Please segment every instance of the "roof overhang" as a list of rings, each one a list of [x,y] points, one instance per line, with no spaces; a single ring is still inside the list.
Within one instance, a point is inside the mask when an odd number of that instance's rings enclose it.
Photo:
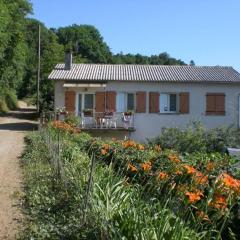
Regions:
[[[104,84],[90,83],[89,84],[85,83],[64,83],[63,87],[68,88],[105,88],[106,86],[105,82]]]

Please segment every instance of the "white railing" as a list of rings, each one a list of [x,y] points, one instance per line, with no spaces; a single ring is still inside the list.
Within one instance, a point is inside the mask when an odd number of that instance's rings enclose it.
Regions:
[[[121,112],[104,113],[104,112],[84,112],[78,114],[81,119],[81,127],[85,129],[133,129],[134,127],[134,114],[128,114]]]

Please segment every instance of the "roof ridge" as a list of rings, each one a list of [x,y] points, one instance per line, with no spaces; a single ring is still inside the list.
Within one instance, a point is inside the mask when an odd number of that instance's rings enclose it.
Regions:
[[[147,64],[114,64],[96,63],[74,63],[71,65],[75,66],[82,65],[90,66],[88,65],[97,66],[129,66],[150,67],[168,67],[191,68],[224,68],[235,69],[231,66],[215,65],[197,65],[193,66],[189,65],[165,65]],[[60,65],[65,65],[65,63],[59,63],[55,66]]]

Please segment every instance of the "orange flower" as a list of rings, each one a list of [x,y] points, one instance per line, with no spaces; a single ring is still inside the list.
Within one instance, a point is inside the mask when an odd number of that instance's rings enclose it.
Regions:
[[[213,162],[208,162],[206,166],[206,170],[210,172],[211,171],[214,169],[215,165]]]
[[[158,178],[161,180],[163,180],[168,178],[168,174],[164,172],[159,172],[158,174]]]
[[[102,155],[106,155],[107,153],[108,152],[104,149],[101,149],[101,153]]]
[[[51,123],[52,127],[65,131],[71,133],[80,133],[80,129],[78,128],[76,128],[69,124],[68,123],[57,120],[58,121],[54,121]]]
[[[170,154],[168,157],[169,160],[175,163],[180,163],[181,162],[179,158],[175,155],[174,154]]]
[[[183,175],[183,172],[179,170],[176,170],[175,174],[178,175]]]
[[[154,148],[155,151],[160,152],[162,151],[161,146],[159,145],[155,145]]]
[[[209,203],[209,206],[219,209],[221,209],[222,210],[227,208],[227,202],[224,196],[220,195],[215,195],[213,200]]]
[[[210,222],[210,220],[208,216],[205,212],[201,211],[197,211],[196,214],[200,219],[206,221]]]
[[[203,175],[201,172],[197,171],[196,172],[193,178],[196,184],[203,184],[203,185],[208,183],[208,176]]]
[[[122,144],[123,147],[125,148],[136,147],[136,143],[135,142],[131,140],[126,140],[128,141],[124,141]]]
[[[110,145],[108,144],[103,144],[103,148],[106,150],[109,150],[110,149]]]
[[[149,162],[143,163],[142,162],[141,167],[144,171],[148,171],[151,170],[152,166],[151,162],[147,161]]]
[[[128,169],[132,172],[136,173],[138,171],[136,167],[133,165],[129,163],[128,165]]]
[[[188,174],[192,174],[196,173],[197,170],[191,166],[190,166],[186,164],[182,166],[186,169]]]
[[[140,144],[137,145],[138,150],[144,150],[145,149],[144,145]]]
[[[225,173],[223,173],[221,179],[222,182],[225,187],[230,189],[237,193],[240,193],[240,180],[236,179],[235,179],[229,175]]]
[[[199,190],[197,190],[193,192],[189,192],[189,191],[184,194],[188,197],[188,201],[191,203],[194,203],[200,200],[202,196],[203,197],[204,196],[202,192]]]

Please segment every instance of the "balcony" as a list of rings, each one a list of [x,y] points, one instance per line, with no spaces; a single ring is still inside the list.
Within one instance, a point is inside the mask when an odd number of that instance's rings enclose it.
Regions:
[[[135,130],[134,125],[134,114],[129,112],[96,112],[88,110],[78,114],[78,115],[81,119],[81,128],[86,131],[90,130],[92,131],[97,130],[97,131],[101,130],[106,131],[133,131]]]

